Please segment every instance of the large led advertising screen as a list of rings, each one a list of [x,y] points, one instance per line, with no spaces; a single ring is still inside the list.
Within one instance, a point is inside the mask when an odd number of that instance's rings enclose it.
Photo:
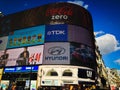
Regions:
[[[45,25],[41,25],[43,26],[39,26],[31,27],[23,29],[17,30],[15,32],[14,31],[12,35],[9,35],[8,40],[7,48],[13,48],[27,46],[41,44],[45,43],[44,42],[45,27]]]
[[[74,25],[68,25],[68,41],[71,42],[82,43],[89,46],[94,48],[94,43],[93,32],[90,31],[82,27]]]
[[[45,42],[51,42],[64,41],[68,41],[68,34],[67,25],[63,24],[59,24],[55,25],[46,25],[45,39]]]
[[[25,47],[20,48],[10,49],[3,51],[0,52],[0,60],[1,58],[0,63],[1,61],[0,66],[16,66],[27,65],[31,65],[42,64],[43,54],[43,47],[45,46],[42,45],[38,45],[40,46]]]
[[[8,40],[8,36],[3,36],[5,37],[0,37],[0,51],[3,50],[5,50],[7,45]]]
[[[95,56],[94,49],[84,44],[76,43],[71,43],[70,46],[70,58],[71,56],[70,60],[70,64],[75,65],[88,67],[93,68],[95,67]]]
[[[44,6],[45,8],[45,23],[48,24],[53,24],[51,25],[56,24],[69,24],[81,26],[86,28],[90,30],[90,32],[93,28],[91,27],[93,27],[92,23],[92,19],[90,13],[84,8],[78,5],[70,3],[52,3],[54,4],[49,4]]]
[[[69,47],[70,49],[69,45],[70,47],[69,43],[65,42],[58,42],[54,43],[45,43],[44,53],[43,64],[70,64],[70,50]]]
[[[60,3],[54,3],[41,6],[27,10],[12,14],[5,16],[0,19],[0,36],[8,35],[10,31],[11,32],[12,32],[19,29],[30,27],[38,25],[44,25],[48,24],[52,25],[57,24],[68,24],[81,26],[88,29],[88,30],[93,31],[93,27],[92,18],[89,12],[84,8],[78,5],[70,3],[64,3],[66,2],[62,3],[62,2]]]
[[[78,68],[78,77],[81,78],[88,79],[95,80],[95,71],[90,69],[82,69]]]

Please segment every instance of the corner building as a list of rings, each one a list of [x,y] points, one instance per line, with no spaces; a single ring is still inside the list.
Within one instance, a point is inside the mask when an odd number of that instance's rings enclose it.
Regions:
[[[76,88],[82,90],[86,88],[96,89],[95,88],[96,66],[95,43],[93,31],[93,26],[92,19],[90,14],[87,10],[80,6],[74,4],[68,3],[63,3],[55,3],[42,6],[20,12],[6,16],[0,19],[0,39],[8,43],[4,43],[4,47],[2,47],[0,55],[7,49],[7,54],[8,52],[9,56],[5,62],[6,63],[1,64],[1,68],[4,67],[4,73],[9,73],[13,72],[11,68],[15,68],[20,67],[19,73],[23,72],[21,68],[26,67],[32,67],[31,69],[27,71],[28,70],[24,69],[24,73],[33,74],[33,72],[36,77],[34,80],[36,84],[34,85],[36,89],[34,90],[37,90],[37,88],[48,88],[52,90],[52,88],[70,88],[68,89]],[[20,59],[18,61],[18,57],[22,55],[19,53],[21,53],[26,46],[30,54],[26,60],[26,62]],[[28,87],[32,88],[31,83],[32,85],[32,79],[30,75],[30,79],[26,79],[22,77],[25,83],[24,87]],[[19,82],[18,76],[14,81]],[[35,66],[38,66],[37,70],[33,71],[34,70]],[[7,77],[4,77],[5,74],[3,74],[4,79],[7,79]],[[12,72],[8,72],[9,68]],[[15,69],[17,73],[18,75],[18,71]]]

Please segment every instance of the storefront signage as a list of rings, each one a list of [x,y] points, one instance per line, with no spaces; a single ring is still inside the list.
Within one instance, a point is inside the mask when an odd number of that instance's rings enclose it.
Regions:
[[[85,79],[89,78],[93,80],[95,79],[95,72],[93,70],[85,69],[78,69],[78,77],[81,78],[87,78]]]
[[[12,68],[6,67],[4,70],[4,72],[11,72],[9,73],[14,72],[31,72],[38,71],[38,66],[23,66],[19,67],[10,67]]]

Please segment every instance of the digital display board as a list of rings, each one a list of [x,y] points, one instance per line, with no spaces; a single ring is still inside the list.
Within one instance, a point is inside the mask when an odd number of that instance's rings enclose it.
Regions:
[[[70,60],[70,64],[74,65],[83,66],[91,68],[94,68],[95,66],[95,59],[96,61],[95,56],[94,49],[84,44],[76,43],[71,43],[70,46],[70,58],[71,56]]]
[[[89,31],[89,30],[79,26],[73,25],[68,25],[68,41],[71,42],[82,43],[91,47],[94,48],[94,43],[93,32]]]
[[[53,4],[49,4],[42,6],[34,8],[20,12],[8,15],[1,18],[0,19],[0,57],[1,61],[0,62],[0,66],[19,66],[26,65],[47,64],[66,64],[82,66],[88,67],[92,68],[95,67],[95,50],[94,52],[95,47],[94,42],[93,27],[92,18],[89,12],[84,8],[78,5],[73,4],[69,3],[51,3]],[[28,50],[24,52],[26,53],[25,54],[23,53],[26,48]],[[43,54],[43,48],[44,50],[44,57]],[[4,36],[8,36],[9,37],[4,37]],[[7,43],[7,48],[6,45],[6,41]]]
[[[89,12],[84,8],[78,5],[70,3],[52,3],[54,4],[49,4],[44,6],[45,10],[45,23],[48,24],[54,25],[55,24],[69,24],[81,26],[86,28],[90,30],[90,32],[93,28],[92,22],[92,18]]]
[[[78,69],[78,76],[79,78],[83,78],[88,79],[88,78],[94,80],[95,80],[95,71],[88,69]]]
[[[19,30],[18,30],[12,33],[14,34],[10,35],[9,34],[8,41],[7,48],[13,48],[27,46],[39,44],[43,44],[44,42],[45,27],[44,25],[40,26],[39,26],[27,28]]]
[[[93,31],[93,27],[92,18],[89,12],[84,8],[78,5],[70,3],[60,2],[62,3],[54,3],[41,6],[27,10],[12,14],[5,16],[0,19],[0,36],[8,35],[9,33],[19,29],[35,26],[40,25],[44,25],[48,24],[52,25],[57,24],[69,24],[81,26],[86,28],[91,31]]]
[[[18,67],[6,67],[4,70],[5,73],[9,73],[7,72],[11,73],[14,72],[12,73],[19,72],[32,72],[36,71],[37,73],[38,69],[38,66],[20,66]]]
[[[68,37],[67,33],[68,35],[67,25],[63,24],[59,24],[57,25],[46,25],[46,29],[45,38],[45,42],[51,42],[64,41],[68,41]]]
[[[39,46],[26,47],[20,48],[10,49],[6,50],[6,52],[4,55],[4,51],[0,52],[0,60],[1,58],[0,62],[1,61],[0,65],[3,66],[14,66],[27,65],[31,65],[42,64],[43,54],[43,45],[37,45]]]
[[[70,64],[70,50],[69,47],[70,49],[69,45],[70,47],[69,43],[65,42],[60,42],[62,43],[45,43],[44,55],[43,64]]]

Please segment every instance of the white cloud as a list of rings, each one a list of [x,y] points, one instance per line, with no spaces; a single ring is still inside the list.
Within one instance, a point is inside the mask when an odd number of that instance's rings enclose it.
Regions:
[[[87,9],[89,5],[86,4],[85,5],[83,1],[79,0],[74,0],[76,1],[67,1],[70,3],[76,4],[81,6],[85,8],[86,9]]]
[[[120,46],[118,45],[120,45],[115,36],[111,34],[104,34],[104,35],[97,37],[96,40],[98,46],[101,53],[102,54],[107,54],[115,51],[120,50]]]
[[[100,35],[105,33],[102,31],[97,31],[99,32],[94,32],[94,34],[95,36]]]
[[[118,59],[114,61],[116,64],[120,65],[120,59]]]

